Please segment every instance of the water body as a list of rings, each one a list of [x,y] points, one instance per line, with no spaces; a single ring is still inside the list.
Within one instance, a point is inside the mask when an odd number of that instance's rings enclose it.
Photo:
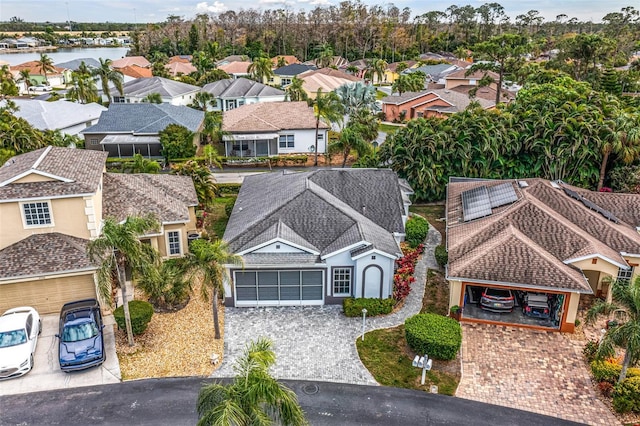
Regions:
[[[43,52],[52,58],[54,64],[63,63],[71,60],[84,58],[105,59],[115,60],[124,57],[129,49],[126,47],[106,47],[104,48],[60,48],[55,51],[49,51]],[[4,61],[13,66],[30,61],[40,60],[40,52],[25,52],[23,53],[0,53],[0,62]]]

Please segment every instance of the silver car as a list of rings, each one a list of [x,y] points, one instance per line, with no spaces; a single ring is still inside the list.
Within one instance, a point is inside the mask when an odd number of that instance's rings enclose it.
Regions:
[[[512,312],[515,305],[515,299],[512,291],[508,289],[493,288],[487,287],[483,291],[480,303],[481,308],[488,311],[501,313],[504,312]]]

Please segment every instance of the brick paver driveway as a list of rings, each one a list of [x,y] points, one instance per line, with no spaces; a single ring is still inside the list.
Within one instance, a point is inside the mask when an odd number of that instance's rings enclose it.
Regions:
[[[500,326],[480,324],[463,324],[463,375],[456,396],[463,398],[535,412],[582,423],[598,425],[613,425],[620,424],[603,403],[597,398],[581,353],[582,343],[572,341],[562,334]]]

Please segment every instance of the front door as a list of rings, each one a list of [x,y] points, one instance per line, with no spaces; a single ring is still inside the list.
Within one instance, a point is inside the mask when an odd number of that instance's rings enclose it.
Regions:
[[[364,270],[364,276],[363,283],[364,287],[363,292],[363,297],[368,298],[382,298],[382,271],[379,266],[373,265],[369,265]]]

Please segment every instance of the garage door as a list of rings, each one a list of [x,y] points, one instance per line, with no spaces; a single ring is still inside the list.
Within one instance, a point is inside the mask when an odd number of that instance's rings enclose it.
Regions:
[[[323,303],[323,272],[319,270],[282,270],[280,271],[238,271],[234,272],[236,295],[236,306],[245,306],[294,305],[318,305]]]
[[[82,275],[72,277],[49,279],[10,284],[4,284],[0,285],[0,313],[10,308],[20,306],[32,306],[41,314],[58,313],[64,303],[71,301],[96,297],[93,275]]]

